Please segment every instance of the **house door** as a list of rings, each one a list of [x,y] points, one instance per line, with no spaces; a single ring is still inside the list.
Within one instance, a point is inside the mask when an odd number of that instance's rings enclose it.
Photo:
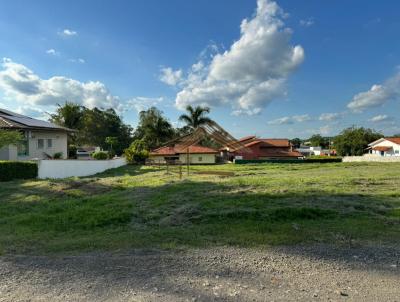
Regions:
[[[384,151],[380,151],[380,155],[383,156],[384,156]]]

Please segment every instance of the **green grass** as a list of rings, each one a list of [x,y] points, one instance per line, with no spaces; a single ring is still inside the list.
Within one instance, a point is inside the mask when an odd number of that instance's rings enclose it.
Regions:
[[[28,253],[33,254],[140,248],[184,248],[229,245],[253,247],[257,246],[323,242],[341,245],[389,244],[400,241],[400,163],[325,163],[321,164],[275,164],[196,166],[191,168],[192,174],[180,180],[177,173],[168,174],[159,168],[130,166],[108,171],[94,177],[59,180],[12,181],[0,183],[0,253]],[[195,171],[228,171],[236,173],[234,177],[223,177],[215,175],[199,175]]]

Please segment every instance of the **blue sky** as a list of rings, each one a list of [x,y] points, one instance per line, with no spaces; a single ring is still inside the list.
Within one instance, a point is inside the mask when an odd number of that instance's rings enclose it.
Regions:
[[[237,137],[253,134],[266,137],[308,137],[313,134],[334,135],[344,128],[353,125],[370,127],[389,135],[400,132],[398,113],[400,105],[400,21],[398,17],[399,1],[321,1],[215,0],[189,1],[183,0],[101,1],[19,1],[2,1],[0,15],[0,106],[36,117],[44,117],[46,112],[52,112],[57,104],[69,100],[88,106],[112,107],[118,110],[126,122],[136,126],[138,111],[156,104],[175,126],[184,106],[202,104],[212,107],[212,117]]]

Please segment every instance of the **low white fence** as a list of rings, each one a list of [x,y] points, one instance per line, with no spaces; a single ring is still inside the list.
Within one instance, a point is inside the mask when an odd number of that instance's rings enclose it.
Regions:
[[[109,169],[116,168],[126,165],[127,163],[125,158],[116,158],[118,159],[106,160],[38,160],[38,178],[42,179],[51,178],[60,178],[88,176],[105,171]]]
[[[345,162],[400,162],[400,156],[381,156],[368,155],[364,156],[346,156],[342,158],[342,161]]]

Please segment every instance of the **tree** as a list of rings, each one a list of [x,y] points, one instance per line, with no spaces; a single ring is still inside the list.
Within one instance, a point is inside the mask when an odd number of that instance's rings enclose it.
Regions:
[[[112,152],[113,148],[113,145],[117,145],[118,143],[118,138],[116,137],[106,137],[105,142],[106,144],[110,145],[110,149]]]
[[[23,136],[19,131],[3,130],[0,129],[0,149],[3,147],[10,145],[17,145],[23,140]]]
[[[189,113],[187,114],[182,114],[179,118],[179,120],[185,122],[192,130],[202,125],[211,121],[211,119],[205,116],[209,113],[210,113],[210,109],[209,107],[205,107],[197,106],[194,108],[192,106],[188,105],[185,110]]]
[[[299,138],[294,138],[291,140],[290,141],[294,148],[299,148],[302,143],[302,140]]]
[[[172,126],[167,119],[163,116],[163,112],[154,107],[152,107],[145,111],[141,111],[139,114],[139,123],[134,133],[134,139],[137,140],[143,140],[143,141],[149,149],[153,149],[170,140],[174,137],[175,132]]]
[[[142,163],[144,162],[147,157],[148,159],[149,153],[148,148],[144,140],[134,140],[130,146],[128,147],[130,148],[125,149],[124,153],[128,162],[131,163]]]
[[[334,138],[334,146],[336,150],[338,155],[345,156],[350,156],[363,155],[365,152],[365,150],[368,146],[368,144],[384,136],[383,135],[371,129],[362,127],[358,128],[353,126],[342,131],[338,136]]]
[[[114,109],[105,109],[107,110],[96,108],[90,109],[79,105],[67,102],[63,106],[59,106],[55,114],[51,115],[50,121],[59,125],[77,130],[77,133],[70,138],[70,142],[73,144],[82,145],[89,145],[98,146],[105,149],[109,147],[110,143],[105,141],[107,137],[112,137],[116,139],[112,145],[112,149],[118,154],[122,154],[123,150],[128,147],[132,140],[132,128],[128,125],[124,124],[122,120],[117,114]]]
[[[80,129],[82,123],[82,119],[84,114],[84,107],[70,102],[67,102],[62,106],[58,104],[58,109],[57,107],[56,113],[50,115],[50,121],[58,125],[72,129]]]
[[[320,134],[316,134],[312,136],[307,140],[311,143],[311,146],[321,147],[324,148],[329,148],[330,140],[330,138],[321,136]]]

